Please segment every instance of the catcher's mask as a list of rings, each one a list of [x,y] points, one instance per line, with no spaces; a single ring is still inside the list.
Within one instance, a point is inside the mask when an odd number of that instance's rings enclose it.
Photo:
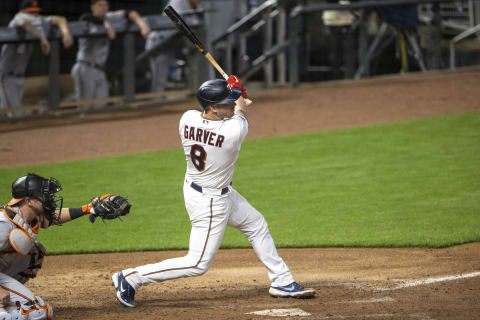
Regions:
[[[51,220],[59,202],[60,211],[63,205],[63,197],[54,194],[61,191],[62,187],[58,180],[51,178],[47,179],[33,173],[28,173],[28,174],[19,178],[12,183],[12,193],[13,199],[7,204],[14,205],[22,201],[26,197],[31,197],[39,199],[42,203],[45,216],[50,220]]]
[[[242,95],[241,90],[232,90],[225,79],[216,79],[204,82],[199,88],[197,92],[197,98],[204,112],[207,110],[209,106],[219,104],[230,104],[234,103]]]

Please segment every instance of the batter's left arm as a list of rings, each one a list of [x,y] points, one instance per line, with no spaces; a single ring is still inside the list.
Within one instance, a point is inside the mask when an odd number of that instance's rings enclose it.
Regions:
[[[241,95],[236,101],[234,112],[235,115],[243,115],[246,119],[247,117],[247,108],[245,100]]]

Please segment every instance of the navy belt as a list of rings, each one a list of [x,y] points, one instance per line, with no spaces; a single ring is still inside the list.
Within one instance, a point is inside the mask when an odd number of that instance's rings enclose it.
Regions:
[[[203,188],[195,183],[193,182],[191,182],[190,186],[195,190],[201,193],[203,193]],[[226,187],[221,190],[221,195],[223,195],[229,192],[229,188],[227,187]]]

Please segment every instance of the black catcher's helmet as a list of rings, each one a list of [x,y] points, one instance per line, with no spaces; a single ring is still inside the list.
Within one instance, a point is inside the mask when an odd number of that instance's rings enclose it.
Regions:
[[[197,98],[204,112],[207,110],[209,106],[217,104],[229,104],[234,103],[242,94],[241,90],[236,88],[232,90],[225,79],[216,79],[204,82],[199,88],[197,92]]]
[[[60,209],[62,208],[63,202],[63,197],[54,194],[62,190],[61,184],[54,178],[47,179],[33,173],[28,173],[28,174],[19,178],[12,183],[12,194],[13,198],[9,203],[9,205],[14,205],[20,202],[26,197],[31,197],[36,198],[42,201],[44,212],[47,218],[51,218],[57,207],[57,202],[60,202]]]

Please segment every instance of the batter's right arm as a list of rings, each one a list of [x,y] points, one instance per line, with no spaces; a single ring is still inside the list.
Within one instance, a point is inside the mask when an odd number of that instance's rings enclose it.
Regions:
[[[242,94],[241,95],[236,101],[236,105],[234,110],[234,114],[237,115],[243,115],[246,119],[247,115],[247,105],[245,99],[248,98],[242,82],[239,78],[234,75],[230,75],[227,80],[227,82],[233,91],[234,90],[241,90]]]
[[[247,108],[245,100],[241,95],[240,98],[236,100],[236,105],[234,110],[234,114],[237,115],[243,115],[246,119],[247,115]]]

